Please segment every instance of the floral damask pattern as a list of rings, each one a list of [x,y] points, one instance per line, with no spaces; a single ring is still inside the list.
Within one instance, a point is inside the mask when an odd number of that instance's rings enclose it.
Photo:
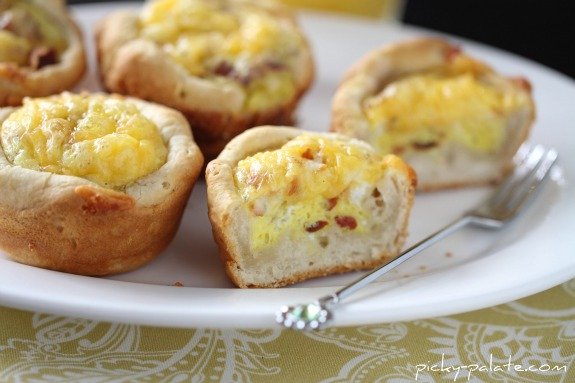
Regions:
[[[153,338],[165,336],[170,339],[160,340],[159,344],[166,344],[160,349],[152,349],[142,344],[144,334],[148,335],[149,329],[134,325],[112,324],[33,313],[31,320],[34,339],[9,338],[0,345],[0,359],[4,355],[11,355],[12,363],[0,371],[0,382],[62,381],[77,382],[202,382],[206,381],[223,382],[251,382],[251,376],[275,375],[280,372],[278,367],[269,366],[268,360],[279,357],[264,350],[263,345],[276,339],[280,334],[280,330],[251,331],[247,330],[224,331],[203,329],[193,330],[181,330],[181,337],[175,338],[173,332],[154,329],[152,338],[145,338],[147,343],[153,342]]]
[[[345,328],[329,328],[321,331],[302,333],[280,329],[260,330],[173,329],[108,323],[0,308],[0,382],[208,382],[323,382],[327,383],[362,382],[392,383],[415,382],[559,382],[575,382],[575,279],[551,290],[518,301],[475,312],[433,319]]]

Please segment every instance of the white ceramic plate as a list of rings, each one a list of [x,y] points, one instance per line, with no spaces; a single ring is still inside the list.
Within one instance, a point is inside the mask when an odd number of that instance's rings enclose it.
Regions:
[[[502,73],[527,76],[533,85],[539,115],[530,141],[558,148],[561,158],[552,178],[535,203],[523,217],[505,230],[496,233],[473,229],[463,230],[421,254],[394,272],[370,286],[340,307],[332,325],[354,325],[446,315],[486,307],[513,300],[550,288],[575,276],[575,200],[574,196],[575,162],[571,156],[575,153],[575,83],[567,77],[515,56],[483,46],[462,41],[464,49],[490,63]],[[0,252],[0,304],[33,310],[96,319],[165,326],[200,327],[275,327],[274,314],[280,305],[312,301],[357,278],[359,273],[316,279],[287,288],[243,290],[232,287],[224,273],[212,238],[207,214],[204,183],[200,182],[195,188],[179,231],[171,246],[154,262],[136,271],[108,278],[91,278],[44,270],[15,263]],[[317,57],[317,80],[298,112],[299,123],[304,129],[324,131],[328,128],[331,97],[342,74],[348,66],[369,50],[382,44],[430,32],[362,20],[316,14],[304,14],[301,21],[310,38]],[[487,188],[417,196],[410,224],[408,246],[451,221],[486,195]],[[92,53],[91,28],[94,22],[120,5],[102,4],[79,6],[73,10],[84,29],[88,45]],[[99,90],[93,57],[90,70],[79,89]]]

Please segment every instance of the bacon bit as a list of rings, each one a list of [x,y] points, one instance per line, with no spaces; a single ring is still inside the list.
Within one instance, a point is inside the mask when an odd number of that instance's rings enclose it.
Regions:
[[[267,70],[275,71],[282,70],[286,68],[286,65],[281,62],[272,60],[270,60],[265,62],[264,61],[263,67],[269,69]]]
[[[334,198],[327,199],[327,210],[330,211],[337,205],[338,201],[338,197],[332,197]]]
[[[51,48],[45,47],[39,47],[32,50],[29,57],[29,64],[32,69],[39,69],[49,65],[55,64],[57,61],[57,56],[55,50]]]
[[[233,72],[234,68],[231,64],[226,61],[221,61],[215,66],[213,70],[216,75],[223,76],[227,76],[231,74]]]
[[[416,150],[427,150],[435,147],[439,144],[437,142],[431,141],[429,142],[414,142],[410,145]]]
[[[293,179],[290,183],[288,191],[288,193],[286,193],[290,196],[295,194],[298,192],[299,188],[299,184],[297,179]]]
[[[326,226],[327,224],[328,226],[328,222],[323,220],[319,220],[314,223],[305,227],[305,230],[308,232],[316,232],[320,230]]]
[[[517,78],[512,78],[512,81],[520,87],[527,91],[531,91],[532,90],[532,86],[528,79],[527,79],[523,77],[515,77]]]
[[[251,67],[244,71],[239,71],[228,63],[224,61],[214,67],[212,71],[217,75],[226,76],[235,80],[244,85],[248,85],[255,79],[263,77],[266,73],[283,70],[287,67],[283,63],[275,61],[265,61]]]
[[[264,61],[249,68],[247,72],[242,74],[238,73],[234,73],[234,78],[238,81],[245,85],[249,84],[251,82],[255,79],[264,77],[268,72],[271,72],[283,70],[287,67],[283,63],[276,61]]]
[[[311,149],[309,148],[308,148],[302,153],[301,157],[309,160],[313,160],[314,158],[314,156]]]
[[[449,50],[446,51],[445,56],[445,57],[447,61],[451,61],[455,59],[462,51],[462,49],[458,46],[452,45]]]
[[[393,154],[398,155],[402,155],[405,150],[405,148],[400,146],[395,146],[391,148],[392,155]]]
[[[347,228],[351,230],[355,229],[357,226],[357,222],[354,217],[348,216],[337,216],[336,215],[335,220],[338,225],[343,228]]]

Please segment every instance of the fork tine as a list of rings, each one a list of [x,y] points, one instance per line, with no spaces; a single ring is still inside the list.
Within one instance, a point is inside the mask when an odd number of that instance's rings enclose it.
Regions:
[[[528,199],[538,188],[557,159],[557,153],[554,149],[545,150],[540,156],[538,153],[529,157],[525,173],[523,177],[513,184],[513,186],[509,191],[508,197],[500,201],[496,209],[504,209],[509,217],[513,215]]]
[[[543,156],[545,151],[544,147],[541,145],[532,146],[528,145],[524,145],[517,154],[516,159],[516,164],[512,174],[506,177],[502,184],[498,187],[496,192],[486,202],[493,206],[501,205],[505,201],[509,199],[512,194],[513,190],[537,165]]]

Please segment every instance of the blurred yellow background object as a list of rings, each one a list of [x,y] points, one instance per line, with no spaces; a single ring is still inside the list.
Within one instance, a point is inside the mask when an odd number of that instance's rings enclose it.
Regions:
[[[402,4],[402,0],[369,0],[349,1],[327,0],[281,0],[286,4],[295,7],[330,11],[338,13],[346,13],[364,17],[375,18],[380,18],[386,20],[394,20],[398,19]]]

